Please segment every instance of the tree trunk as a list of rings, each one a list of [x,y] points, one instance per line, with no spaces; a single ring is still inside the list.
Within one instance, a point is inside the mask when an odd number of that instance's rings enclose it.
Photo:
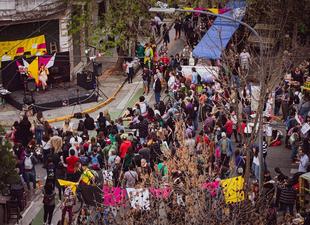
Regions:
[[[293,31],[292,42],[292,48],[294,49],[298,47],[297,38],[298,33],[298,29],[297,25],[298,27],[297,23],[294,23]]]
[[[124,70],[123,69],[124,57],[125,53],[124,55],[124,49],[121,47],[120,46],[118,50],[117,54],[118,52],[118,57],[117,61],[115,65],[115,70],[120,71]]]

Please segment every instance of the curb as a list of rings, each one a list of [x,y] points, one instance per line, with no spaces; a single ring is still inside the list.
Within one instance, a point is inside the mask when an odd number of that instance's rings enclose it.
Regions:
[[[120,92],[127,80],[127,79],[123,81],[123,82],[117,89],[110,98],[109,98],[105,101],[101,103],[100,103],[93,107],[85,110],[81,112],[83,114],[90,113],[94,112],[103,107],[107,105],[113,101],[119,92]],[[71,114],[65,116],[59,117],[52,119],[47,120],[48,123],[53,123],[62,121],[66,120],[71,119],[75,116]]]

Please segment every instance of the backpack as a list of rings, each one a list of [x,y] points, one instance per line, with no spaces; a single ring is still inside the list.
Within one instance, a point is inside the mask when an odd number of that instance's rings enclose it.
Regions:
[[[79,159],[80,157],[80,161],[82,165],[87,165],[89,160],[87,156],[80,156]]]
[[[201,75],[197,73],[197,80],[198,84],[201,84],[202,80],[202,79]]]
[[[31,159],[31,156],[26,156],[25,160],[24,161],[24,168],[27,170],[31,170],[33,167],[34,166]]]
[[[100,169],[99,159],[98,158],[98,154],[94,155],[96,156],[92,155],[91,158],[91,163],[92,169],[96,170]]]
[[[299,104],[300,102],[299,96],[298,95],[294,95],[294,96],[293,100],[294,104]]]
[[[47,180],[54,180],[55,178],[55,174],[54,165],[53,163],[49,163],[47,167]]]

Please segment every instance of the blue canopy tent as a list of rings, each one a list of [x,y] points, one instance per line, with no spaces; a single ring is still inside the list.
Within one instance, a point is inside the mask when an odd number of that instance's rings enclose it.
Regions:
[[[219,17],[217,17],[213,24],[198,44],[193,51],[193,56],[197,58],[216,59],[220,59],[222,52],[226,47],[229,41],[234,33],[238,28],[240,24],[236,22],[226,19]],[[244,17],[246,4],[245,1],[241,1],[235,0],[237,1],[232,1],[227,4],[225,8],[230,8],[233,9],[221,15],[227,16],[240,20]]]

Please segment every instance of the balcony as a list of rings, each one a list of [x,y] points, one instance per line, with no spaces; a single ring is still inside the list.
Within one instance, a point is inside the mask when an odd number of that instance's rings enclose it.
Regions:
[[[61,0],[0,0],[0,25],[6,25],[18,23],[24,22],[23,23],[42,20],[54,19],[57,15],[62,13],[65,11],[66,7],[65,1]]]

